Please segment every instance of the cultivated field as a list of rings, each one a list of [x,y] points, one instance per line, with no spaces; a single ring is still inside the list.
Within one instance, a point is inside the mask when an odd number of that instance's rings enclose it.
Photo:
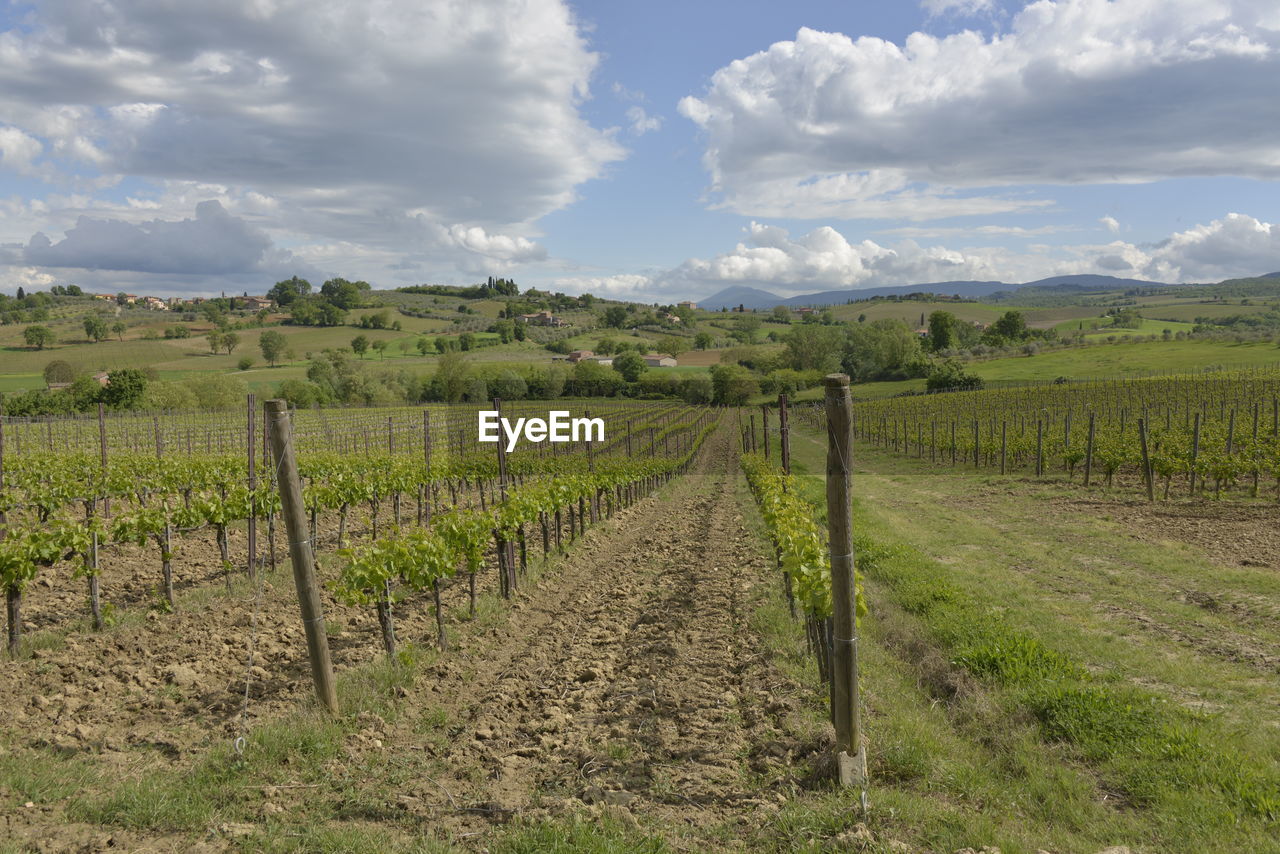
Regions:
[[[836,671],[826,499],[825,413],[809,403],[791,406],[786,474],[777,408],[733,410],[625,400],[572,405],[604,420],[604,439],[522,446],[505,457],[473,440],[478,406],[300,411],[293,422],[305,510],[302,535],[316,548],[327,643],[338,675],[336,714],[316,702],[262,414],[181,414],[5,421],[0,579],[7,593],[10,652],[0,672],[0,807],[7,833],[0,850],[423,851],[908,851],[1097,852],[1118,845],[1135,852],[1275,851],[1279,784],[1280,542],[1271,531],[1280,473],[1280,373],[1255,371],[938,395],[859,403],[852,410],[860,681],[870,807],[832,782],[828,682]],[[510,418],[546,413],[528,402],[502,407]]]

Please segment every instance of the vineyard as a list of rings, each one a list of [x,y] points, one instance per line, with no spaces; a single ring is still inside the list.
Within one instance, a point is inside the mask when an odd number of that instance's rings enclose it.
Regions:
[[[480,412],[497,408],[510,421],[549,414],[527,403],[284,412],[248,399],[242,415],[98,412],[97,417],[0,421],[0,581],[6,590],[8,655],[0,662],[0,799],[12,852],[210,845],[210,850],[305,851],[958,850],[987,843],[1006,851],[1097,852],[1120,840],[1141,851],[1264,850],[1278,814],[1275,732],[1251,725],[1276,702],[1275,577],[1268,551],[1234,549],[1250,561],[1229,568],[1167,543],[1149,544],[1097,508],[1175,509],[1198,521],[1201,507],[1273,507],[1280,373],[1246,372],[850,402],[840,378],[829,378],[826,403],[733,410],[620,399],[565,406],[603,425],[564,442],[476,442]],[[323,636],[337,686],[322,687],[311,644]],[[309,611],[297,567],[315,557],[315,611]],[[989,477],[918,477],[952,471]]]
[[[435,410],[415,410],[301,418],[295,434],[313,547],[340,550],[346,565],[333,588],[347,600],[375,602],[389,654],[395,650],[391,605],[393,582],[409,589],[437,589],[439,580],[466,571],[474,610],[476,577],[483,570],[486,548],[495,548],[499,585],[506,596],[518,585],[514,546],[519,546],[521,568],[527,564],[526,528],[539,527],[543,554],[560,545],[566,523],[569,537],[683,468],[714,423],[710,412],[686,407],[634,405],[596,408],[610,441],[539,445],[510,455],[464,440],[476,423],[478,406]],[[217,422],[161,424],[161,416],[97,421],[97,454],[87,450],[85,421],[6,424],[7,453],[0,454],[0,522],[0,580],[6,595],[9,652],[20,650],[23,591],[44,573],[84,580],[93,628],[103,628],[100,574],[111,561],[110,546],[126,543],[153,550],[157,591],[165,609],[175,609],[174,584],[185,574],[178,555],[183,537],[212,530],[224,579],[241,570],[252,580],[265,563],[276,566],[279,494],[271,466],[258,471],[256,450],[267,434],[256,431],[251,399],[245,426]],[[202,451],[165,450],[163,429],[191,444],[192,434],[203,431]],[[233,558],[232,529],[245,525],[245,547]],[[150,428],[155,447],[140,451],[139,434]],[[337,516],[336,534],[324,537],[322,521]],[[258,524],[264,527],[264,548],[258,549]],[[360,531],[353,526],[353,514],[362,514]],[[408,517],[414,520],[413,530],[401,530]],[[519,407],[508,407],[506,415],[519,417]]]
[[[1145,490],[1150,499],[1186,496],[1268,495],[1280,501],[1280,370],[1270,369],[1128,380],[1114,380],[902,398],[860,403],[855,410],[855,431],[861,441],[896,454],[923,459],[954,470],[984,470],[1040,476],[1058,474],[1086,485],[1121,485]]]

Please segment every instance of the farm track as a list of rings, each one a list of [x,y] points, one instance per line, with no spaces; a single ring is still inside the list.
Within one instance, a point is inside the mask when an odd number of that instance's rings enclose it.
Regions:
[[[347,743],[348,761],[358,764],[377,754],[422,767],[411,783],[390,793],[378,779],[343,784],[370,787],[409,819],[465,840],[483,840],[487,830],[511,819],[583,810],[704,828],[738,821],[758,827],[781,803],[780,782],[762,783],[804,749],[787,727],[795,689],[771,669],[748,625],[749,609],[776,579],[766,545],[743,522],[744,491],[729,428],[709,438],[691,473],[592,528],[538,576],[525,577],[514,601],[479,625],[467,621],[467,579],[460,575],[443,588],[452,648],[420,674],[392,724],[373,716]],[[186,767],[239,733],[250,642],[255,646],[247,726],[289,714],[311,691],[291,578],[286,568],[264,574],[255,628],[253,589],[240,574],[233,595],[226,595],[212,535],[200,533],[179,560],[179,572],[193,579],[173,615],[130,609],[121,624],[99,634],[73,627],[65,615],[50,627],[72,629],[65,639],[0,669],[0,750],[49,749],[88,756],[109,775],[127,776]],[[324,592],[334,662],[338,671],[371,663],[382,653],[374,611],[336,603]],[[55,823],[81,839],[93,829],[67,823],[58,805],[0,812],[19,837],[39,838]],[[413,596],[395,607],[400,642],[431,646],[436,632],[428,596]],[[84,609],[75,581],[32,595],[30,610],[43,623],[62,608]],[[139,603],[158,569],[149,552],[139,552],[129,566]],[[478,578],[482,592],[496,585],[491,567]],[[529,539],[530,558],[540,554],[540,534]],[[117,841],[148,838],[131,832]]]
[[[754,784],[744,769],[748,760],[779,764],[786,752],[788,700],[773,696],[779,685],[749,630],[746,603],[772,566],[763,543],[746,530],[738,501],[740,477],[727,430],[719,431],[693,474],[671,487],[662,501],[644,501],[606,529],[589,532],[582,547],[516,606],[508,638],[442,664],[437,681],[421,685],[408,705],[417,707],[388,733],[392,742],[422,748],[431,759],[433,775],[402,795],[406,806],[461,833],[477,833],[516,815],[537,816],[593,804],[629,823],[636,819],[704,828],[777,809],[778,793]],[[447,715],[447,738],[423,738],[423,717]]]

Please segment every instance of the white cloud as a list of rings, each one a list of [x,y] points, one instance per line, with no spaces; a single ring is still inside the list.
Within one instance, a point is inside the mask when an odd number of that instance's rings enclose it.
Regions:
[[[876,233],[911,238],[967,237],[986,236],[993,236],[1023,238],[1030,238],[1074,230],[1073,226],[1044,226],[1034,227],[983,225],[985,226],[966,227],[914,226],[879,229]]]
[[[232,0],[211,4],[170,4],[139,0],[47,0],[28,15],[22,28],[0,33],[0,113],[12,128],[3,138],[3,168],[22,170],[42,151],[62,166],[146,179],[161,190],[156,197],[134,193],[135,203],[171,215],[205,199],[218,199],[231,213],[246,215],[278,241],[364,247],[368,253],[432,254],[437,267],[537,257],[535,222],[574,201],[580,187],[625,154],[610,132],[593,128],[579,112],[598,62],[563,0],[491,0],[462,4],[445,0],[393,0],[355,5],[339,0]],[[85,206],[90,216],[115,218],[115,204],[95,199]],[[173,203],[198,185],[215,189],[183,206]],[[50,221],[37,227],[54,232],[70,224]]]
[[[635,136],[640,136],[648,132],[660,130],[663,119],[657,116],[649,116],[643,108],[637,105],[627,109],[626,116],[629,122],[631,131]]]
[[[888,247],[868,239],[853,243],[832,227],[823,226],[794,239],[786,229],[752,222],[747,229],[747,240],[710,260],[690,259],[663,277],[669,281],[688,283],[744,284],[796,292],[815,287],[833,288],[862,286],[873,283],[901,283],[994,278],[994,269],[986,258],[940,246],[924,247],[909,239]]]
[[[43,152],[43,145],[39,140],[17,128],[0,126],[0,167],[12,170],[20,174],[32,174],[35,161]]]
[[[570,294],[592,293],[597,296],[615,299],[623,299],[647,302],[652,296],[661,292],[655,288],[655,281],[652,277],[640,274],[618,274],[606,276],[578,276],[554,278],[549,286],[554,290]]]
[[[1280,224],[1267,223],[1247,215],[1232,212],[1224,218],[1177,233],[1147,252],[1129,244],[1120,244],[1134,264],[1145,276],[1162,280],[1178,280],[1211,282],[1233,277],[1240,277],[1280,271]]]
[[[1243,214],[1230,214],[1221,219],[1174,234],[1156,244],[1144,247],[1118,240],[1103,244],[1029,245],[1019,249],[976,245],[924,245],[910,238],[889,244],[867,239],[856,241],[826,225],[796,237],[784,228],[752,222],[746,229],[745,239],[730,250],[709,259],[691,258],[674,268],[649,276],[626,275],[559,279],[556,284],[573,293],[589,292],[627,298],[704,296],[733,284],[757,287],[785,296],[818,291],[968,280],[1018,283],[1067,274],[1098,274],[1163,282],[1210,282],[1280,270],[1280,227]],[[950,236],[973,236],[973,230]]]
[[[1113,217],[1108,215],[1099,218],[1098,222],[1105,226],[1112,234],[1120,232],[1120,223]]]
[[[1028,184],[1138,182],[1193,175],[1237,175],[1262,179],[1280,178],[1280,105],[1272,84],[1280,75],[1280,5],[1249,0],[1039,0],[1016,14],[1006,33],[987,36],[968,30],[939,38],[916,31],[902,43],[801,29],[796,37],[719,69],[704,96],[683,98],[678,109],[706,133],[705,162],[720,206],[751,216],[842,217],[910,216],[920,219],[1024,209],[1035,201],[1006,189]]]
[[[922,0],[921,5],[930,17],[938,17],[946,15],[972,16],[982,13],[990,13],[994,11],[993,0]]]

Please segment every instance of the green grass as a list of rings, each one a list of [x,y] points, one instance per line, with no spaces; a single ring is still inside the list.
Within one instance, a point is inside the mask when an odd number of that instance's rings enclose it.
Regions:
[[[1109,319],[1095,317],[1091,319],[1062,321],[1053,328],[1063,335],[1069,335],[1082,330],[1087,338],[1114,336],[1156,334],[1161,336],[1166,329],[1172,334],[1193,331],[1194,323],[1175,321],[1157,320],[1147,317],[1142,318],[1136,328],[1122,328],[1109,326]]]
[[[830,306],[831,310],[837,319],[843,321],[856,321],[860,315],[865,315],[867,322],[889,318],[900,319],[914,329],[919,326],[922,313],[927,323],[928,315],[935,311],[948,311],[962,321],[991,323],[1009,308],[974,302],[928,302],[877,300],[870,302],[862,302],[846,305]],[[772,325],[764,327],[766,332]]]
[[[1070,379],[1083,379],[1169,372],[1197,372],[1213,366],[1251,366],[1280,363],[1280,349],[1270,342],[1226,343],[1193,340],[1189,341],[1147,341],[1098,345],[1050,351],[1032,356],[1013,356],[972,363],[968,368],[986,380],[1052,380],[1062,375]]]
[[[570,818],[565,820],[522,823],[505,833],[487,849],[494,854],[607,854],[666,854],[678,850],[670,847],[660,838],[625,826],[615,819],[605,818],[587,821],[579,818]]]
[[[1277,642],[1277,633],[1186,615],[1184,602],[1166,600],[1167,591],[1204,583],[1205,561],[1181,548],[1140,543],[1091,518],[1051,520],[1032,497],[1008,489],[982,490],[983,484],[1011,482],[925,472],[913,461],[882,460],[860,447],[860,460],[871,456],[875,468],[855,479],[859,567],[866,575],[871,614],[866,630],[904,660],[917,662],[919,683],[946,706],[957,735],[971,734],[976,723],[991,763],[1023,769],[996,802],[1013,798],[1027,814],[1027,795],[1060,788],[1040,809],[1057,812],[1064,820],[1038,847],[1090,850],[1120,841],[1161,851],[1279,850],[1271,833],[1280,817],[1280,735],[1250,724],[1279,701],[1277,689],[1250,667],[1202,653],[1186,653],[1160,633],[1133,636],[1111,614],[1116,606],[1142,610],[1153,621],[1209,633],[1208,642],[1247,633],[1256,643]],[[1280,593],[1272,573],[1214,568],[1215,590],[1229,596]],[[897,781],[918,781],[934,771],[927,755],[899,740],[890,772]],[[801,470],[820,470],[823,450],[812,440],[799,442],[792,457]],[[990,828],[988,845],[1005,836],[1005,850],[1022,850],[1014,823]],[[1125,811],[1098,810],[1098,784],[1126,807]],[[821,513],[821,479],[802,477],[803,488]],[[994,505],[969,508],[964,501],[976,486]],[[888,688],[874,693],[872,703],[891,703]],[[868,724],[874,756],[878,739],[874,722]],[[938,848],[958,847],[957,836]],[[1204,702],[1225,711],[1206,712]]]

